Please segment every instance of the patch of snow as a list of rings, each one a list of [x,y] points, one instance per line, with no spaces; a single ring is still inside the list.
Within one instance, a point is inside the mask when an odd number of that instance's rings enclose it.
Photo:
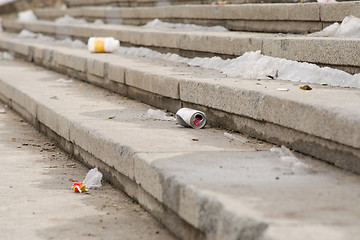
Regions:
[[[37,20],[37,18],[33,11],[31,10],[26,10],[28,11],[19,12],[18,15],[18,21],[24,22],[33,21]]]
[[[334,0],[317,0],[318,3],[335,3],[338,1]]]
[[[25,29],[23,29],[18,35],[19,37],[24,38],[30,38],[45,42],[54,42],[55,44],[69,46],[73,48],[87,48],[87,45],[81,41],[76,39],[77,40],[73,40],[69,38],[66,38],[62,40],[57,40],[53,37],[47,36],[40,33],[34,33]]]
[[[14,58],[15,57],[11,54],[5,51],[4,52],[0,52],[0,59],[3,60],[13,60]]]
[[[156,120],[169,121],[175,121],[177,120],[173,117],[168,116],[165,114],[167,113],[161,110],[158,110],[148,109],[147,114],[148,117]]]
[[[209,31],[224,32],[229,30],[224,27],[220,26],[215,26],[209,27],[191,24],[173,23],[164,22],[158,19],[155,19],[151,21],[144,25],[145,28],[167,29],[189,30],[194,31]]]
[[[346,72],[340,70],[327,67],[320,67],[314,64],[289,60],[281,58],[272,57],[261,54],[260,51],[252,52],[248,52],[237,58],[224,60],[219,57],[205,58],[198,57],[191,59],[182,57],[176,54],[172,54],[170,53],[164,54],[145,48],[139,48],[129,47],[131,48],[120,47],[117,53],[130,55],[140,57],[154,58],[177,63],[184,63],[193,66],[197,66],[205,68],[217,70],[232,78],[241,77],[249,79],[267,79],[268,75],[273,76],[277,75],[276,80],[286,80],[296,82],[321,84],[325,83],[331,86],[350,87],[360,88],[360,74],[352,75]]]
[[[348,38],[360,38],[360,18],[359,18],[352,16],[349,16],[345,17],[341,24],[337,23],[337,22],[325,28],[321,31],[310,34],[307,36],[316,37],[327,37]]]
[[[104,24],[104,23],[101,19],[97,19],[92,23],[98,25]]]
[[[25,29],[23,29],[18,35],[18,37],[23,38],[36,38],[37,36],[38,35],[34,33]]]
[[[84,19],[80,19],[74,18],[68,15],[63,15],[65,16],[55,19],[55,23],[60,24],[85,24],[88,22]]]
[[[71,83],[74,81],[70,79],[68,80],[61,78],[59,79],[57,79],[56,82],[63,83]]]
[[[229,133],[227,131],[226,133],[225,131],[224,136],[231,140],[238,141],[242,143],[246,143],[248,140],[245,138],[241,136],[237,136]]]

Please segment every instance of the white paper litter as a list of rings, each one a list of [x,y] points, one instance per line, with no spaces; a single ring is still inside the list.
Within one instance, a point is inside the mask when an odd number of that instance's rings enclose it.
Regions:
[[[83,182],[86,188],[88,189],[95,188],[95,189],[100,187],[102,186],[101,181],[103,176],[101,172],[99,172],[97,168],[92,168],[87,174]]]
[[[147,114],[148,117],[156,120],[169,121],[176,121],[176,118],[174,117],[168,116],[165,114],[167,113],[161,110],[158,110],[148,109]]]
[[[28,11],[19,12],[18,15],[18,21],[24,22],[33,21],[37,20],[37,18],[33,11],[31,10],[26,10]]]
[[[225,32],[229,30],[224,27],[220,26],[212,26],[210,27],[197,25],[193,24],[173,23],[164,22],[158,19],[155,19],[151,21],[144,25],[145,28],[166,29],[188,30],[191,31],[206,31]]]
[[[248,140],[245,138],[241,136],[236,136],[227,132],[226,133],[225,131],[224,136],[231,140],[238,141],[242,143],[246,143]]]

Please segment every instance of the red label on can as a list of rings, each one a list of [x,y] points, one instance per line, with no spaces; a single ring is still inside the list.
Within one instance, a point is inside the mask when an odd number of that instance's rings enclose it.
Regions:
[[[201,122],[201,119],[197,118],[194,120],[194,124],[197,125]]]

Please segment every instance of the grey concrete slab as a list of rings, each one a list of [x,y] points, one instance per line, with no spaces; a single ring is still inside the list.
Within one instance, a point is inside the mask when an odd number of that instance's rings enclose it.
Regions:
[[[96,36],[111,36],[123,43],[138,46],[153,47],[168,52],[175,52],[187,56],[193,57],[197,55],[206,56],[222,55],[236,57],[250,51],[261,50],[263,54],[270,56],[279,57],[304,62],[308,62],[322,65],[326,65],[343,69],[351,73],[358,73],[360,70],[358,51],[359,39],[326,38],[312,37],[293,35],[287,35],[241,32],[208,32],[161,29],[151,29],[131,26],[80,24],[67,24],[60,27],[65,27],[60,37],[69,37],[81,39],[86,42],[89,37]],[[56,36],[58,32],[55,30],[61,28],[55,24],[47,21],[40,21],[24,24],[8,20],[3,23],[5,31],[18,32],[24,28]]]
[[[55,146],[55,142],[43,136],[7,107],[5,113],[0,114],[0,125],[1,179],[2,185],[0,189],[1,210],[0,227],[2,239],[86,239],[90,238],[101,239],[140,239],[144,238],[156,240],[175,239],[168,231],[129,197],[103,180],[102,187],[97,190],[90,190],[89,194],[75,194],[71,189],[72,181],[83,181],[89,169]],[[0,109],[5,108],[4,104],[0,103]]]
[[[37,115],[37,120],[55,131],[53,122],[57,122],[58,127],[70,130],[70,143],[103,162],[112,172],[113,176],[120,172],[142,189],[184,221],[205,234],[204,239],[235,239],[247,237],[249,239],[287,239],[290,235],[297,239],[316,239],[320,238],[333,239],[350,239],[359,234],[359,220],[360,210],[357,204],[360,194],[358,187],[360,183],[359,177],[301,155],[284,157],[275,152],[269,152],[270,145],[251,140],[245,143],[230,140],[224,137],[223,131],[209,128],[198,130],[184,128],[172,122],[156,120],[146,117],[145,113],[149,106],[120,97],[82,82],[61,83],[55,80],[62,76],[24,63],[6,62],[0,65],[2,71],[1,84],[11,87],[14,94],[26,95],[32,103],[42,107],[45,113],[53,116],[53,121],[44,120],[45,115]],[[139,196],[134,189],[128,193],[143,202],[146,208],[156,210],[156,204]],[[2,99],[9,101],[11,96],[4,87],[0,87]],[[176,228],[176,222],[172,221],[167,227]],[[71,124],[70,129],[62,119],[67,119]],[[29,78],[23,79],[24,73],[28,73]],[[13,104],[18,101],[12,99]]]
[[[239,4],[215,5],[193,5],[146,7],[120,8],[94,7],[71,8],[68,10],[61,10],[57,11],[52,9],[39,9],[35,11],[38,17],[42,19],[53,19],[61,16],[65,14],[80,17],[74,9],[82,12],[82,17],[92,21],[98,18],[102,19],[109,23],[115,23],[115,22],[133,25],[142,25],[156,18],[160,19],[163,21],[189,23],[203,25],[219,25],[235,31],[246,31],[294,33],[303,33],[319,31],[331,23],[338,21],[342,21],[345,17],[351,15],[358,16],[358,10],[359,4],[356,2],[340,2],[336,4],[321,4],[317,3],[295,4],[265,4],[261,3],[257,4]]]
[[[27,45],[34,49],[42,49],[52,53],[53,64],[49,67],[72,76],[150,104],[175,112],[181,105],[190,104],[209,112],[209,123],[218,126],[241,132],[275,143],[284,144],[299,151],[327,161],[340,167],[355,172],[360,172],[359,131],[359,112],[353,110],[358,108],[359,91],[355,89],[327,88],[320,86],[315,86],[311,94],[300,90],[298,84],[282,81],[264,81],[259,85],[253,80],[227,78],[219,73],[193,68],[177,66],[167,63],[108,54],[92,54],[82,49],[72,49],[70,54],[67,47],[56,47],[29,41]],[[94,72],[87,72],[87,61],[93,62],[96,58],[95,64],[99,63],[99,69],[104,68],[104,78],[95,77]],[[113,74],[109,76],[108,65],[115,63],[111,68],[119,68],[120,77],[112,82]],[[12,37],[2,34],[15,46],[21,43]],[[290,90],[287,92],[275,91],[285,87]],[[229,121],[223,121],[224,114]],[[63,138],[68,138],[65,131]],[[213,80],[215,75],[218,81]]]

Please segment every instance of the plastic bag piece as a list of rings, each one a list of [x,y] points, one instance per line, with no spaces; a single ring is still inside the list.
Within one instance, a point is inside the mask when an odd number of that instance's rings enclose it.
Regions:
[[[103,176],[101,172],[99,172],[97,168],[92,168],[87,174],[83,182],[85,185],[87,189],[98,188],[102,186],[101,183],[102,178]]]

